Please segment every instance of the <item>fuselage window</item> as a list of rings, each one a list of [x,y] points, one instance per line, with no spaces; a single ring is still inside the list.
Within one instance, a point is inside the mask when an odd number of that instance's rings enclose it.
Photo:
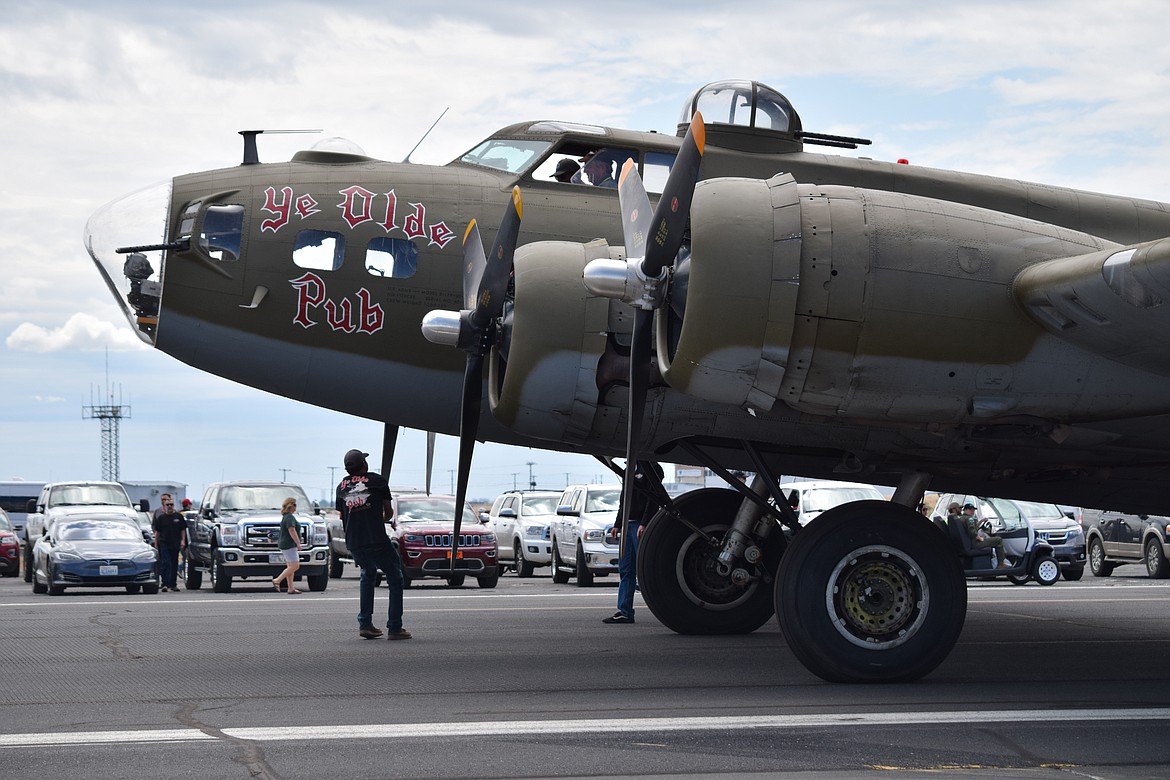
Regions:
[[[306,229],[298,232],[293,252],[293,260],[297,266],[314,270],[335,271],[341,267],[344,256],[344,237],[339,233],[330,231]]]
[[[365,267],[370,274],[383,277],[408,278],[414,275],[417,269],[418,248],[413,241],[398,238],[379,237],[372,239],[367,248],[365,259]]]
[[[207,208],[203,218],[202,230],[199,235],[199,244],[212,259],[222,261],[238,261],[240,256],[241,240],[244,222],[244,207],[239,205],[212,205]]]

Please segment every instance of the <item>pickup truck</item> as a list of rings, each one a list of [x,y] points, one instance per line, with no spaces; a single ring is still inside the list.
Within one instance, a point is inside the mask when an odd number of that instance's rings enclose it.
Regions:
[[[144,517],[149,511],[149,502],[143,498],[137,506],[132,503],[124,487],[116,482],[90,481],[47,482],[42,488],[38,497],[28,501],[28,513],[25,526],[24,577],[26,582],[32,582],[32,551],[37,540],[47,532],[58,519],[99,512],[104,516],[124,515],[128,521],[141,530],[145,541],[153,545],[153,533]]]
[[[312,514],[299,510],[296,515],[300,526],[301,545],[299,577],[305,578],[311,591],[324,591],[328,585],[330,552],[326,523],[300,486],[292,483],[264,481],[231,481],[211,484],[206,488],[198,511],[187,515],[188,543],[184,575],[186,589],[193,590],[201,588],[204,574],[209,574],[213,592],[229,592],[235,579],[259,578],[263,581],[275,578],[286,566],[278,546],[282,503],[288,496],[296,500],[298,508],[314,507]]]

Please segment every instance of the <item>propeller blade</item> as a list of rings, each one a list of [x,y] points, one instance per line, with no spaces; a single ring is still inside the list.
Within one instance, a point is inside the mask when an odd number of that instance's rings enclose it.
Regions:
[[[478,328],[485,327],[502,313],[506,293],[513,266],[514,256],[522,214],[522,200],[519,187],[513,187],[510,204],[505,213],[482,275],[476,299],[469,308],[473,308],[470,321]]]
[[[636,309],[630,348],[629,400],[627,434],[625,483],[629,486],[624,492],[622,516],[625,521],[630,521],[630,503],[633,486],[631,480],[634,466],[638,458],[638,445],[647,391],[646,367],[650,364],[650,344],[654,326],[654,311],[649,309]]]
[[[432,431],[427,431],[426,444],[425,488],[426,495],[430,495],[432,482],[434,454],[436,438],[436,433]]]
[[[625,247],[628,258],[645,258],[647,236],[652,222],[653,214],[647,194],[633,158],[629,158],[625,162],[619,175],[618,190]]]
[[[475,307],[482,279],[487,263],[478,226],[473,218],[469,223],[463,239],[464,268],[463,287],[463,309],[471,309]]]
[[[658,276],[664,267],[672,263],[681,246],[705,145],[705,130],[701,113],[696,112],[684,138],[678,155],[669,175],[659,203],[654,213],[647,241],[647,251],[642,264],[642,271],[648,277]]]
[[[451,565],[454,569],[457,558],[459,533],[461,528],[463,506],[465,502],[471,464],[481,409],[483,356],[469,352],[464,377],[460,429],[455,511],[451,550]]]

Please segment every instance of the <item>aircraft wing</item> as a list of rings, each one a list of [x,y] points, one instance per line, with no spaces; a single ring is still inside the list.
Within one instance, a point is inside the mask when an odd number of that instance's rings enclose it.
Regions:
[[[1139,369],[1170,376],[1170,347],[1157,334],[1170,334],[1170,238],[1166,238],[1151,242],[1113,248],[1079,256],[1044,261],[1028,267],[1017,276],[1012,288],[1015,299],[1035,321],[1060,338],[1082,349]]]

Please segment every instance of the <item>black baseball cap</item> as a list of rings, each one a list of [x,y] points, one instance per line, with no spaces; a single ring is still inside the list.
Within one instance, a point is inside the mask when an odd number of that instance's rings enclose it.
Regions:
[[[363,452],[357,449],[352,449],[347,451],[343,459],[343,463],[346,468],[359,465],[368,457],[369,453]]]

